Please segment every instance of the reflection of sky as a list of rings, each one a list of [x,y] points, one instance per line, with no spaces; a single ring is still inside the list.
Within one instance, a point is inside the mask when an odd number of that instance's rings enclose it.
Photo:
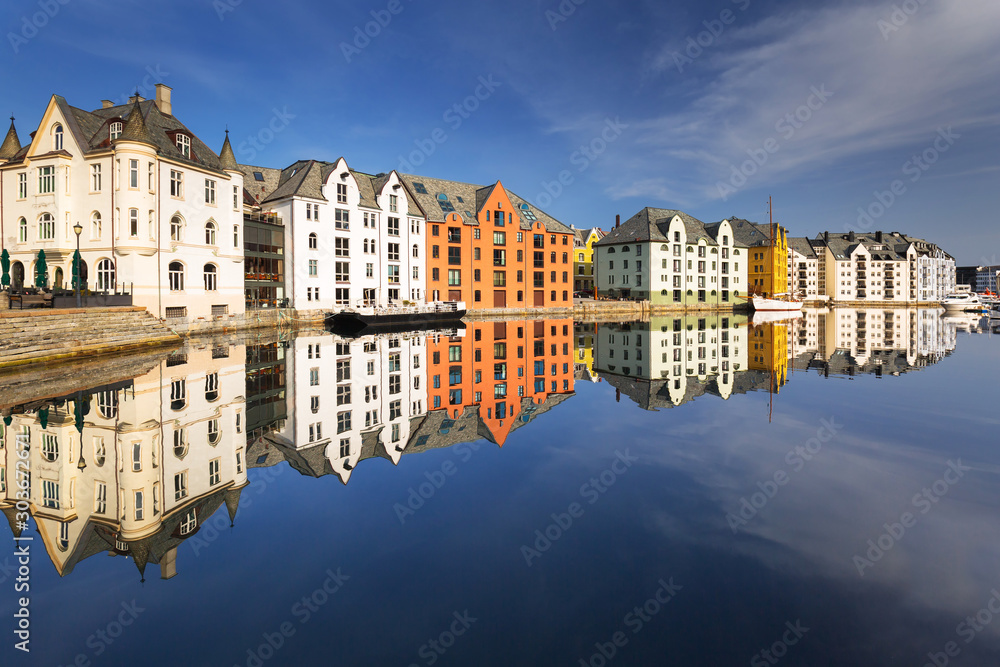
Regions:
[[[145,611],[95,664],[246,665],[248,648],[289,620],[297,632],[268,664],[427,665],[417,650],[449,627],[453,612],[467,610],[478,620],[438,665],[576,665],[620,629],[629,635],[616,664],[746,665],[755,653],[780,638],[785,621],[800,619],[811,630],[781,663],[791,665],[914,665],[950,640],[961,641],[961,664],[996,664],[999,622],[967,645],[954,633],[958,622],[984,605],[1000,582],[997,516],[995,378],[1000,350],[991,338],[961,336],[953,356],[923,371],[896,377],[825,378],[797,372],[775,400],[774,422],[767,424],[767,394],[755,393],[724,401],[709,395],[676,409],[646,413],[605,384],[579,383],[575,397],[516,432],[502,450],[487,442],[465,462],[456,448],[403,457],[397,468],[382,460],[364,461],[346,488],[333,478],[307,479],[287,469],[251,470],[252,486],[244,490],[237,524],[195,554],[194,538],[179,550],[177,578],[162,582],[151,565],[143,587],[130,563],[96,555],[60,582],[44,554],[35,553],[32,590],[33,650],[29,661],[14,654],[4,640],[1,664],[67,664],[81,651],[94,659],[86,637],[115,618],[121,602],[135,599]],[[941,476],[948,458],[975,468],[880,561],[860,579],[850,559],[911,505],[912,496]],[[527,567],[518,549],[573,501],[583,501],[584,514],[551,549]],[[724,517],[778,469],[789,471],[791,480],[736,537]],[[677,597],[636,636],[624,625],[625,614],[655,594],[660,577],[684,585]],[[458,471],[402,526],[392,507],[449,460]],[[792,472],[784,454],[816,434],[820,418],[833,416],[844,430],[799,472]],[[580,486],[609,467],[618,449],[641,459],[592,506],[580,498]],[[294,603],[324,583],[328,567],[352,577],[305,625],[290,611]],[[0,615],[9,620],[12,594],[0,595]],[[195,538],[211,538],[206,526]]]

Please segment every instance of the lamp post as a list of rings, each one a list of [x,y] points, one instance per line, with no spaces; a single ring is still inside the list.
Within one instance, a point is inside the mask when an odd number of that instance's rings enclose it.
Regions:
[[[77,308],[82,308],[81,297],[81,280],[82,258],[80,255],[80,239],[83,229],[82,225],[77,221],[73,227],[73,230],[76,236],[76,256],[77,260],[75,281]]]
[[[83,414],[81,405],[82,397],[82,392],[78,391],[75,403],[75,410],[78,415],[77,420],[80,436],[80,454],[77,469],[82,472],[87,466],[84,456],[83,429]]]

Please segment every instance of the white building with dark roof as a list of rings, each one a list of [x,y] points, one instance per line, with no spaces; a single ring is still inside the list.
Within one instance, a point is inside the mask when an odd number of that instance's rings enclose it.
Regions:
[[[299,161],[281,170],[241,165],[251,206],[276,214],[283,220],[285,232],[285,287],[292,306],[300,310],[336,310],[367,305],[385,306],[425,301],[424,217],[408,195],[397,173],[371,175],[351,169],[343,157],[333,162]]]
[[[85,289],[97,292],[132,291],[133,303],[177,324],[243,315],[243,175],[238,169],[227,137],[218,155],[173,115],[170,88],[159,83],[155,101],[133,96],[127,105],[115,106],[108,101],[92,112],[70,106],[62,96],[52,96],[29,143],[21,147],[13,122],[0,151],[0,242],[10,254],[12,287],[34,287],[39,250],[44,252],[47,268],[44,278],[49,287],[72,289],[72,259],[78,240],[83,261],[81,272]],[[74,230],[77,224],[83,229],[78,238]]]
[[[821,242],[803,237],[788,237],[788,285],[789,291],[806,301],[824,301],[828,298],[825,292],[824,276],[821,275],[820,264],[820,254],[823,250]]]

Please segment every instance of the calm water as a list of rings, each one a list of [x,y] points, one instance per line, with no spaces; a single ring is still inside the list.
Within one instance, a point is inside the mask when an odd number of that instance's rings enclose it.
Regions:
[[[19,384],[2,379],[5,541],[29,546],[30,591],[18,592],[14,546],[0,550],[2,665],[636,665],[1000,665],[1000,492],[996,377],[1000,364],[1000,335],[967,318],[945,319],[939,311],[836,311],[785,324],[749,326],[745,316],[665,318],[627,324],[583,324],[562,320],[471,324],[463,331],[341,339],[326,334],[195,341],[175,354],[111,360],[100,372],[49,372]],[[18,529],[16,462],[22,451],[30,471],[30,520]],[[14,650],[18,597],[30,597],[30,654]]]

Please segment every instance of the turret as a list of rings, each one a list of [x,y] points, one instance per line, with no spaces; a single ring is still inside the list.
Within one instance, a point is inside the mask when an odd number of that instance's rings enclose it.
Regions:
[[[14,117],[12,116],[9,130],[0,147],[0,164],[10,160],[21,150],[21,145],[14,124]]]

